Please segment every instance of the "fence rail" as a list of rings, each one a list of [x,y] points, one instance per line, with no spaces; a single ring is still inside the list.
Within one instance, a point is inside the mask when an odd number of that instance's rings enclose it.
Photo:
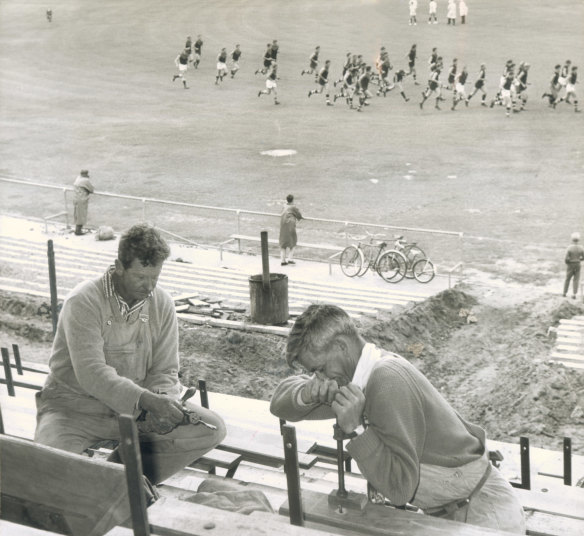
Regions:
[[[129,201],[135,204],[134,211],[139,209],[142,221],[150,221],[171,236],[189,243],[196,243],[202,239],[211,243],[206,246],[215,247],[230,234],[257,233],[264,227],[278,229],[280,214],[236,208],[231,208],[203,205],[185,202],[129,195],[100,191],[95,191],[92,204],[100,207],[99,200]],[[401,234],[406,233],[415,237],[432,237],[431,243],[427,246],[430,250],[434,249],[430,256],[434,259],[451,264],[463,264],[463,232],[407,227],[394,225],[313,217],[305,216],[302,225],[302,232],[305,236],[304,241],[311,236],[316,237],[315,242],[324,243],[327,239],[335,245],[347,245],[352,241],[350,235],[356,228],[380,231],[397,231]],[[47,189],[63,192],[64,211],[43,218],[46,224],[51,219],[65,215],[68,223],[69,205],[68,198],[74,191],[73,186],[48,184],[36,181],[0,176],[0,182],[8,183],[36,189]],[[201,225],[194,237],[189,235],[188,215],[196,213],[199,220],[213,225]],[[108,210],[113,213],[128,212],[103,206],[99,213],[107,214]],[[225,214],[233,217],[232,223],[225,222]],[[181,212],[177,217],[172,214],[177,209]],[[211,220],[204,215],[212,212]],[[166,211],[157,210],[158,207],[166,207]]]

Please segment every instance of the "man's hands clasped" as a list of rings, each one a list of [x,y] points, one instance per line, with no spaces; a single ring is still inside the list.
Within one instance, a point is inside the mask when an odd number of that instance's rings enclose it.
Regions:
[[[337,418],[339,425],[344,432],[348,434],[352,433],[362,422],[362,416],[365,404],[365,397],[361,389],[356,385],[352,383],[339,388],[338,384],[336,380],[329,379],[318,373],[316,373],[305,385],[301,392],[301,398],[303,403],[308,404],[323,404],[330,405]]]

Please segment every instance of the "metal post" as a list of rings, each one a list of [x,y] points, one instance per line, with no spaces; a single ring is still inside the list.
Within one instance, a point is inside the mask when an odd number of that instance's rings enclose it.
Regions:
[[[21,361],[19,349],[19,346],[16,344],[12,344],[12,346],[14,357],[16,368],[18,375],[23,375],[23,371]]]
[[[7,348],[2,347],[1,352],[4,369],[5,375],[5,379],[9,396],[15,396],[14,386],[10,364],[9,352]]]
[[[531,489],[530,472],[530,460],[529,439],[526,437],[520,437],[521,460],[521,464],[522,482],[523,488],[529,490]]]
[[[567,437],[564,437],[563,444],[563,455],[564,475],[563,477],[564,481],[564,485],[571,486],[572,484],[572,457],[571,459],[572,450],[571,439]]]
[[[142,201],[142,221],[145,222],[146,220],[146,199],[143,198]]]
[[[237,234],[241,234],[240,229],[240,209],[236,210],[236,230]]]
[[[68,210],[67,195],[68,189],[66,188],[63,189],[64,201],[65,212],[66,224],[66,228],[69,229],[69,215]]]
[[[120,448],[122,452],[122,457],[124,461],[133,530],[135,536],[150,536],[150,531],[148,519],[141,458],[140,446],[136,424],[131,415],[120,415],[119,420],[120,440]]]
[[[51,310],[51,314],[53,330],[53,335],[55,335],[57,327],[58,315],[57,307],[58,307],[56,275],[54,249],[52,240],[48,240],[47,244],[48,246],[48,258],[49,280],[50,290]]]
[[[291,525],[304,526],[304,518],[300,484],[297,445],[295,427],[288,425],[283,425],[283,436],[285,463],[284,467],[286,473],[288,497],[290,521]]]
[[[348,494],[345,487],[344,470],[344,463],[343,433],[338,423],[333,424],[334,432],[334,439],[336,439],[337,445],[337,457],[338,479],[338,483],[337,496],[341,498],[346,498]]]
[[[202,379],[201,378],[198,382],[198,387],[200,395],[201,405],[203,407],[207,409],[209,409],[209,405],[208,396],[206,385],[206,381]]]
[[[2,415],[1,406],[0,409],[0,434],[3,435],[5,434],[5,432]]]

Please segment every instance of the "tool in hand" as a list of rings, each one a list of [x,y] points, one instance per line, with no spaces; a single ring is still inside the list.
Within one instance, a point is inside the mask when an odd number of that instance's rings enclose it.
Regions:
[[[196,387],[190,386],[184,393],[180,400],[180,404],[184,405],[186,401],[193,397],[196,393]]]

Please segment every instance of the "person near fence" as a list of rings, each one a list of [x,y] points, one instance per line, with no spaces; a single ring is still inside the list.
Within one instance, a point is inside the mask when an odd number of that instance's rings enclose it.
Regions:
[[[571,243],[568,247],[565,254],[566,274],[564,283],[563,296],[566,297],[568,292],[571,280],[572,280],[573,290],[572,298],[576,299],[580,277],[581,261],[584,260],[584,247],[579,244],[580,238],[580,233],[574,232],[571,236]]]
[[[148,425],[139,435],[144,474],[153,483],[159,483],[191,463],[219,444],[225,436],[225,426],[220,416],[189,402],[182,405],[178,399],[180,394],[177,319],[171,295],[157,285],[163,264],[170,254],[169,247],[157,230],[147,224],[137,224],[124,233],[120,239],[116,261],[100,278],[81,283],[72,290],[63,303],[49,363],[50,371],[42,390],[37,394],[37,423],[34,441],[56,448],[80,454],[100,441],[119,440],[118,416],[126,413],[145,420]],[[194,412],[215,430],[204,425],[183,425],[186,410]],[[120,461],[116,449],[109,459]]]
[[[296,264],[293,258],[294,249],[297,243],[296,222],[303,219],[301,212],[294,204],[294,196],[290,193],[286,198],[287,203],[281,215],[279,237],[279,243],[281,254],[281,266]]]
[[[88,211],[89,197],[94,191],[94,187],[90,180],[88,170],[82,170],[74,182],[74,211],[75,235],[80,235],[84,234],[83,227],[86,224],[88,216]]]
[[[271,398],[270,411],[279,418],[292,421],[336,418],[341,429],[352,436],[346,448],[369,483],[398,507],[410,502],[428,514],[471,524],[525,534],[525,522],[523,509],[511,486],[489,462],[485,430],[461,417],[421,372],[405,359],[365,341],[347,313],[336,305],[312,304],[300,315],[291,329],[287,342],[286,359],[290,366],[300,365],[309,373],[289,377],[280,383]]]

